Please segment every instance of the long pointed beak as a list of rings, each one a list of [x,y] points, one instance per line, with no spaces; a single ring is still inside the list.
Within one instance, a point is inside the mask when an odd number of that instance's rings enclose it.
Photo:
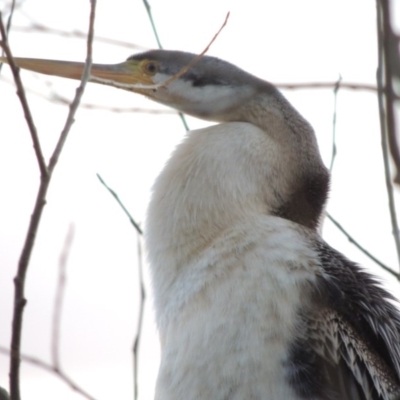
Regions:
[[[119,88],[143,94],[149,94],[149,88],[145,87],[155,85],[150,76],[145,74],[142,69],[139,62],[132,60],[128,60],[118,64],[92,64],[89,81]],[[27,58],[14,58],[15,64],[20,68],[44,74],[79,80],[81,79],[85,63],[54,60]],[[0,57],[0,62],[8,63],[6,57]]]

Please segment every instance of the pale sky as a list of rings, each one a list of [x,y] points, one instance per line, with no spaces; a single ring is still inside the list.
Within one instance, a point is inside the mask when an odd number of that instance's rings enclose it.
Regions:
[[[54,175],[27,278],[26,295],[28,302],[25,313],[22,352],[51,362],[51,323],[60,254],[71,223],[75,232],[67,269],[67,286],[62,317],[60,350],[62,367],[74,380],[97,399],[133,399],[131,350],[138,314],[137,238],[125,215],[95,176],[98,172],[118,194],[137,221],[143,221],[152,183],[173,149],[186,133],[177,115],[83,109],[79,111]],[[340,73],[344,82],[374,84],[377,62],[375,1],[357,0],[212,1],[154,0],[150,3],[164,48],[201,52],[224,21],[227,11],[231,12],[228,24],[208,53],[225,59],[262,78],[277,83],[336,81]],[[338,153],[334,167],[328,211],[364,246],[387,265],[398,268],[388,211],[381,153],[377,97],[371,92],[340,90],[338,98],[337,133]],[[3,66],[0,82],[0,179],[2,191],[0,205],[0,346],[9,346],[11,328],[13,280],[39,182],[39,173],[30,138],[8,67]],[[88,31],[89,1],[26,0],[15,13],[10,38],[13,54],[19,56],[84,61],[86,47],[85,40],[50,33],[21,29],[35,22],[67,32]],[[137,49],[94,41],[94,62],[116,63],[141,50],[157,47],[142,1],[98,0],[95,35],[138,45]],[[22,77],[28,91],[28,98],[46,158],[50,155],[69,110],[65,104],[53,104],[46,99],[57,94],[72,100],[78,82],[23,72]],[[329,166],[331,154],[333,90],[284,91],[285,95],[315,128],[323,159]],[[148,269],[145,264],[147,298],[140,356],[140,399],[152,399],[159,358],[157,332],[153,320]],[[24,400],[73,399],[82,398],[56,377],[34,366],[22,364],[22,394]],[[82,103],[121,108],[167,109],[131,93],[89,84]],[[335,248],[381,277],[393,292],[399,292],[399,285],[356,249],[326,220],[322,236]],[[0,354],[0,386],[8,388],[8,358]],[[188,118],[191,129],[207,126],[209,122]],[[7,10],[11,1],[0,0],[0,10]],[[400,206],[398,189],[395,202]]]

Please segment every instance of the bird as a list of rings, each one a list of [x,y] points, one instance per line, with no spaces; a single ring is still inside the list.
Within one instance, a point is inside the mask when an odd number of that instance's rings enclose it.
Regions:
[[[313,128],[272,83],[257,77],[226,61],[210,56],[170,50],[152,50],[130,56],[125,62],[112,65],[92,64],[90,81],[138,93],[181,112],[217,123],[206,128],[190,131],[173,152],[154,184],[145,224],[145,241],[152,280],[156,318],[161,347],[161,358],[155,393],[155,400],[400,400],[400,314],[397,300],[382,287],[378,279],[326,243],[320,233],[329,192],[330,173],[323,163]],[[15,64],[22,68],[73,79],[80,79],[85,64],[64,61],[15,58]]]

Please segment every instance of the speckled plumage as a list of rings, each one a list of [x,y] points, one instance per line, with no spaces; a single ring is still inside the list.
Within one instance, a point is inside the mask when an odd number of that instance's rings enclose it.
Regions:
[[[400,351],[400,320],[398,308],[387,300],[394,300],[392,296],[382,289],[378,282],[358,266],[330,247],[316,236],[312,243],[321,266],[316,286],[310,294],[310,305],[301,311],[301,319],[304,329],[303,341],[315,352],[317,359],[315,363],[319,370],[324,372],[323,381],[323,390],[337,394],[331,398],[352,399],[400,399],[399,369]]]

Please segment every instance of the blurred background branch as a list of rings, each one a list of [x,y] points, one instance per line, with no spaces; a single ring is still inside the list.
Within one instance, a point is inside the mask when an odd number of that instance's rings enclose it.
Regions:
[[[389,0],[377,0],[377,26],[378,48],[378,67],[377,72],[378,94],[378,98],[381,132],[381,142],[385,173],[385,178],[388,197],[389,211],[391,219],[392,231],[398,258],[398,267],[400,270],[400,234],[394,197],[394,188],[393,188],[388,148],[391,152],[393,161],[395,165],[396,173],[395,182],[400,183],[399,177],[400,159],[398,149],[395,115],[395,105],[393,95],[393,90],[394,80],[400,71],[394,68],[397,64],[399,55],[398,42],[396,50],[393,45],[393,31],[391,27],[391,22],[390,5]],[[397,52],[393,53],[394,48]]]

